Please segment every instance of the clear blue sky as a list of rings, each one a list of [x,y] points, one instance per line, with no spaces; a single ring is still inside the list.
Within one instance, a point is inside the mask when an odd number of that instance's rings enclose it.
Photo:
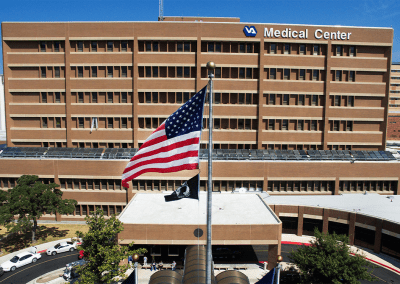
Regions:
[[[394,27],[393,62],[400,62],[400,0],[394,0],[270,0],[164,0],[164,16],[192,16],[215,17],[239,17],[242,22],[302,24],[325,25],[363,26],[372,27]],[[4,0],[0,6],[0,21],[44,22],[53,21],[157,21],[158,15],[158,0],[10,0]],[[3,62],[1,57],[0,62],[0,74],[3,74]]]

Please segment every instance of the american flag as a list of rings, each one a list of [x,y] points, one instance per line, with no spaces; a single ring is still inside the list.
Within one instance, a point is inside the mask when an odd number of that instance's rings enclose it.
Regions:
[[[188,170],[197,169],[199,161],[198,157],[203,115],[203,108],[207,86],[197,93],[161,124],[149,137],[143,144],[127,165],[122,176],[122,186],[129,188],[128,182],[142,174],[149,172],[167,173]]]

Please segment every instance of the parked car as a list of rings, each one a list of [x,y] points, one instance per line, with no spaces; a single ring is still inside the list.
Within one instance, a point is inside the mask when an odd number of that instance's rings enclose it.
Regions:
[[[1,264],[1,266],[4,271],[14,271],[15,269],[30,263],[34,263],[39,259],[41,258],[41,254],[39,253],[23,252],[13,257],[12,259]]]
[[[47,255],[56,255],[57,253],[68,252],[66,251],[71,251],[71,252],[75,250],[77,246],[77,243],[75,242],[62,242],[55,245],[55,246],[50,248],[46,250]]]
[[[0,275],[1,277],[4,273],[4,271],[2,267],[0,265]]]
[[[66,265],[66,268],[63,275],[64,280],[68,281],[79,277],[79,275],[76,271],[76,267],[82,265],[86,263],[86,261],[84,260],[79,260],[74,262],[73,262]]]

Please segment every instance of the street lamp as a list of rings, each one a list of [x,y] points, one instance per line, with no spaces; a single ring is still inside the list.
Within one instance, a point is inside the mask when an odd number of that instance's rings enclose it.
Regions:
[[[278,255],[277,258],[278,265],[277,266],[277,279],[276,284],[279,284],[280,282],[280,278],[281,262],[283,261],[283,257],[280,255]]]
[[[135,284],[138,284],[138,264],[137,260],[139,259],[139,255],[137,253],[133,255],[133,258],[135,262],[134,265],[135,280]]]

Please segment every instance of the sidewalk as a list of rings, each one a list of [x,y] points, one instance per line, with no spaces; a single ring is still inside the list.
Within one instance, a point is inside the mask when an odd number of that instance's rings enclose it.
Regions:
[[[400,261],[384,254],[377,254],[370,250],[366,249],[362,249],[355,246],[351,246],[351,250],[354,252],[362,253],[368,260],[389,270],[400,275]],[[38,283],[43,284],[45,283],[50,284],[55,284],[66,283],[59,275],[63,272],[64,268],[47,273],[27,284],[34,284]],[[247,270],[239,270],[242,272],[249,278],[251,284],[255,283],[267,273],[263,268],[261,264],[246,264]],[[282,234],[282,244],[295,244],[299,245],[301,244],[308,245],[314,238],[310,236],[299,236],[288,234]],[[139,284],[148,284],[151,276],[155,272],[148,269],[140,269],[139,267],[138,276]],[[44,251],[48,248],[55,245],[57,243],[62,241],[71,240],[69,239],[64,239],[40,245],[38,245],[38,252]],[[27,251],[30,249],[26,249],[10,254],[0,258],[0,263],[1,263],[9,259],[13,256],[23,251]],[[225,270],[214,270],[214,274],[217,275]],[[232,264],[227,265],[231,271],[236,265]],[[127,277],[134,270],[130,269],[127,272]],[[282,263],[283,269],[288,263]],[[182,270],[178,270],[179,274],[183,272]]]

